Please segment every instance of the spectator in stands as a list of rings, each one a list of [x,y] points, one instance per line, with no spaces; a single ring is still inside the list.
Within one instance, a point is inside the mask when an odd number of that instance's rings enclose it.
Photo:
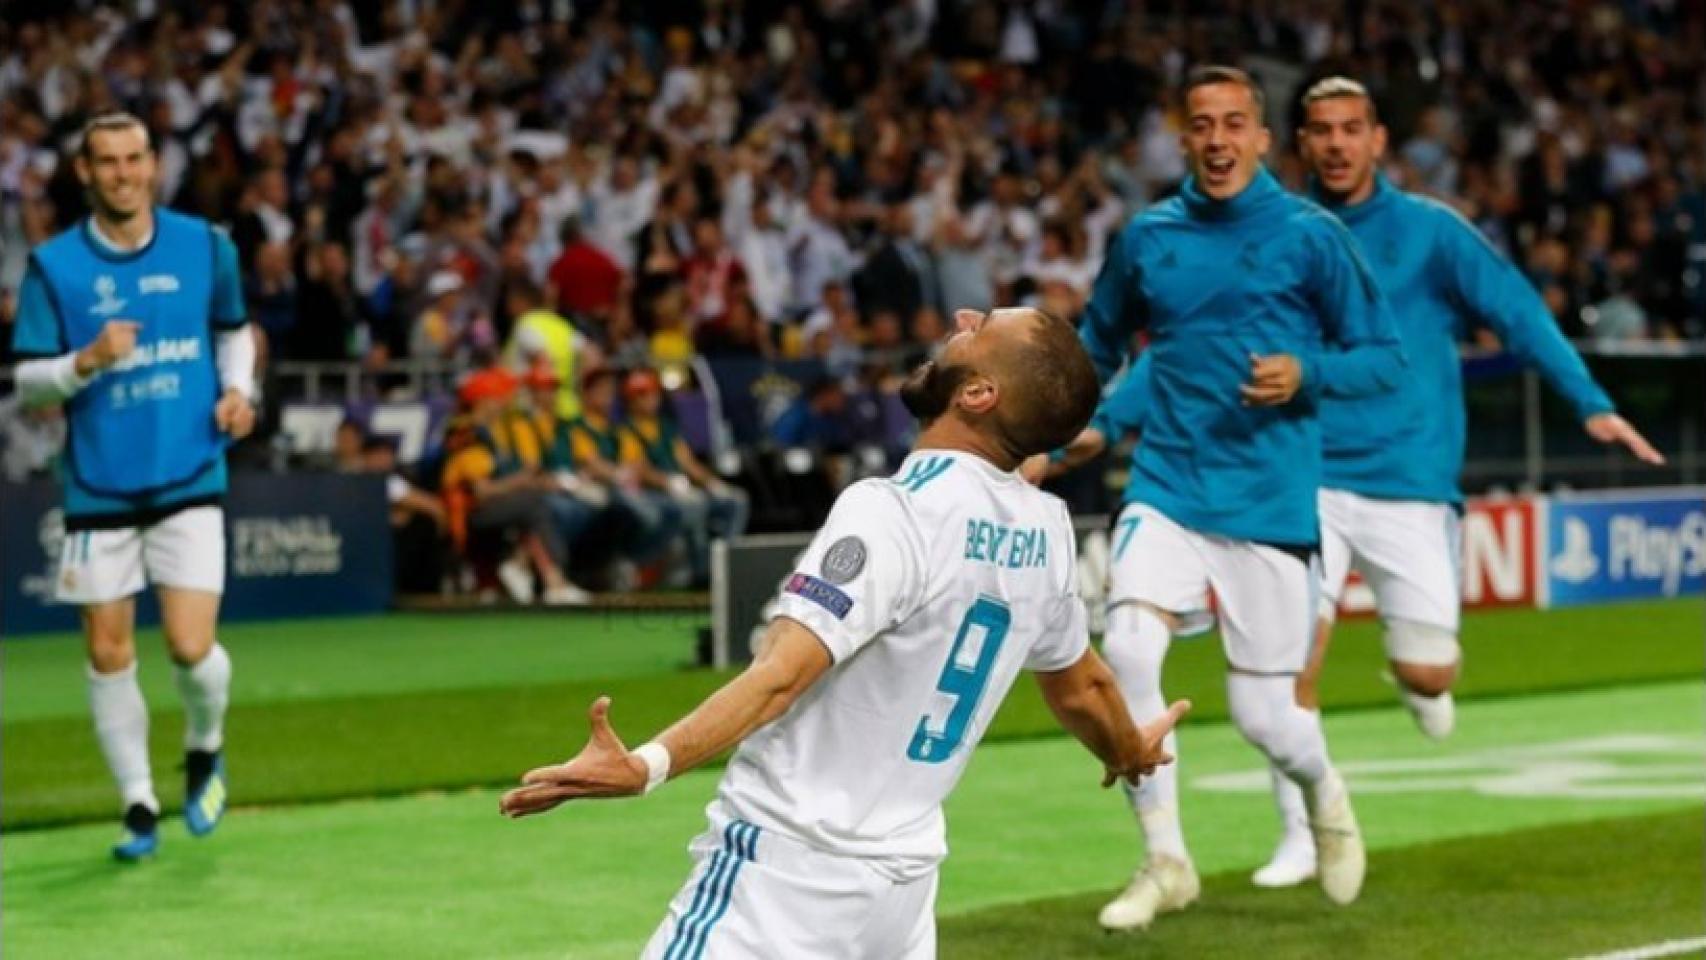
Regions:
[[[336,241],[323,243],[308,250],[305,256],[304,277],[296,299],[297,317],[290,339],[292,357],[307,360],[346,360],[355,355],[357,332],[366,324],[352,281],[349,259],[343,245]]]
[[[66,426],[60,405],[26,407],[17,393],[0,398],[0,478],[13,483],[22,483],[32,477],[46,475],[57,460],[66,438]]]
[[[746,274],[741,262],[724,244],[722,230],[715,218],[701,217],[693,224],[694,248],[685,265],[688,318],[694,328],[701,324],[721,320],[727,312],[737,289],[744,290],[746,286]]]
[[[649,333],[647,340],[647,353],[651,362],[657,365],[671,383],[680,383],[686,379],[686,368],[694,356],[694,348],[687,309],[687,295],[685,285],[679,282],[671,282],[658,288],[650,299],[650,308],[646,323]]]
[[[513,372],[526,373],[544,365],[559,388],[550,411],[564,423],[579,415],[580,401],[576,387],[584,372],[603,365],[602,350],[563,316],[547,308],[543,294],[536,285],[523,279],[511,282],[507,293],[509,313],[515,318],[510,339],[504,350],[505,363]]]
[[[794,277],[794,312],[802,314],[811,310],[817,302],[818,295],[830,284],[844,284],[849,281],[856,266],[856,261],[842,228],[842,206],[835,194],[833,173],[824,168],[813,178],[804,215],[789,234],[790,263]]]
[[[411,327],[409,355],[414,357],[449,359],[464,353],[478,313],[477,304],[465,294],[465,281],[459,272],[449,269],[441,269],[431,275],[426,284],[426,305]]]
[[[902,316],[910,317],[927,304],[933,306],[937,304],[935,269],[928,251],[913,236],[913,212],[906,203],[896,203],[888,206],[883,219],[883,242],[854,277],[853,283],[861,308],[870,312],[893,311]]]
[[[694,586],[703,587],[709,584],[709,551],[712,538],[733,539],[745,532],[750,509],[745,492],[728,484],[700,461],[677,430],[673,417],[665,414],[662,384],[656,373],[648,369],[631,370],[624,382],[623,394],[626,406],[621,453],[622,463],[633,468],[642,488],[669,497],[679,511]]]
[[[289,187],[284,170],[277,167],[268,167],[252,175],[240,201],[239,214],[232,229],[232,238],[239,252],[240,263],[246,270],[254,267],[257,253],[265,245],[280,245],[289,248],[297,229],[289,210]]]
[[[403,472],[397,463],[396,444],[391,438],[375,436],[367,440],[362,451],[364,471],[385,477],[393,535],[396,587],[400,594],[435,594],[441,589],[448,518],[443,501],[436,495],[416,485]]]
[[[718,321],[701,325],[695,333],[695,343],[698,353],[708,359],[731,358],[765,358],[773,356],[775,352],[769,327],[760,317],[751,297],[738,292],[725,315]]]
[[[498,566],[499,579],[517,602],[530,602],[534,594],[531,570],[545,583],[544,602],[551,605],[584,604],[591,596],[567,578],[568,545],[552,512],[548,496],[556,489],[551,476],[526,466],[517,445],[527,442],[522,435],[506,429],[510,403],[516,388],[515,377],[495,367],[471,374],[459,389],[459,400],[468,417],[451,431],[453,450],[445,463],[441,485],[452,527],[465,550],[474,536],[517,537],[520,548]]]
[[[633,532],[624,552],[632,564],[650,564],[660,560],[680,531],[681,513],[668,498],[647,494],[633,466],[623,465],[621,453],[622,424],[618,414],[617,393],[621,373],[608,367],[591,370],[582,379],[582,413],[559,434],[559,442],[567,443],[567,460],[590,481],[602,485],[613,507]],[[618,576],[619,589],[631,589],[641,583],[638,572],[633,565],[623,565]]]
[[[298,320],[298,284],[291,267],[289,247],[285,244],[265,243],[254,254],[254,268],[246,284],[246,297],[252,317],[264,335],[268,350],[281,356],[288,356],[287,348]]]
[[[684,276],[686,260],[693,252],[692,226],[699,211],[699,194],[691,182],[685,179],[675,179],[666,185],[653,218],[635,237],[634,260],[638,291],[643,296],[678,283]]]
[[[636,243],[639,232],[651,221],[658,202],[659,184],[655,176],[642,168],[641,162],[632,155],[623,152],[612,159],[608,175],[595,183],[590,192],[588,207],[589,237],[626,273],[633,274],[636,263]]]
[[[775,442],[783,447],[804,449],[829,453],[845,453],[850,447],[851,431],[847,420],[848,398],[841,381],[834,377],[825,376],[817,379],[784,412],[771,427],[771,435]]]
[[[365,429],[360,422],[347,416],[336,428],[332,453],[332,469],[341,473],[351,473],[366,472],[367,462],[365,451],[369,438]]]
[[[603,326],[623,292],[624,272],[617,262],[584,235],[579,220],[572,216],[564,219],[560,231],[561,252],[549,268],[548,286],[559,313],[596,326]]]

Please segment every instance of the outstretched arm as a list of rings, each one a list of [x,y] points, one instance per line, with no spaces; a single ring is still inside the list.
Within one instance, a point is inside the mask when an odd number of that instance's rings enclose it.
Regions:
[[[1610,398],[1594,379],[1579,354],[1568,343],[1545,304],[1526,277],[1473,227],[1451,212],[1441,212],[1450,219],[1442,227],[1441,241],[1434,250],[1459,304],[1484,325],[1495,332],[1504,348],[1541,374],[1551,388],[1567,400],[1588,434],[1602,443],[1622,445],[1645,463],[1664,464],[1664,458],[1633,425],[1617,414]]]
[[[1123,778],[1133,782],[1173,759],[1162,748],[1163,738],[1191,708],[1189,701],[1175,701],[1166,713],[1140,728],[1131,720],[1111,671],[1095,651],[1087,649],[1080,659],[1067,669],[1036,674],[1043,697],[1060,723],[1102,761],[1106,771],[1103,787]]]
[[[499,806],[506,816],[519,817],[545,812],[568,800],[640,795],[668,778],[701,765],[783,714],[832,665],[829,650],[809,628],[782,616],[770,623],[763,646],[753,664],[648,744],[629,752],[608,721],[609,698],[599,698],[588,713],[592,733],[584,749],[568,763],[537,768],[523,776],[523,786],[505,793]]]

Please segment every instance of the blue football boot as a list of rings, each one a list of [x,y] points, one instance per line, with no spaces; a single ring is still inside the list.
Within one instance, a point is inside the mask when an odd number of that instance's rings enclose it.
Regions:
[[[159,845],[158,828],[158,814],[138,802],[129,806],[123,820],[124,833],[121,840],[112,849],[113,857],[120,862],[135,863],[155,855]]]
[[[192,751],[186,753],[186,785],[185,818],[187,829],[193,836],[200,837],[208,835],[217,827],[227,808],[228,793],[222,754],[217,751]]]

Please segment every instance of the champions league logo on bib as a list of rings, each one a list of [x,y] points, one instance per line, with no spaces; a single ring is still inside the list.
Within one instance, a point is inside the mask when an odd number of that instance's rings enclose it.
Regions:
[[[856,578],[863,570],[867,557],[867,550],[861,539],[856,536],[847,536],[834,543],[824,554],[820,568],[823,578],[831,584],[845,584]]]
[[[89,308],[89,312],[94,315],[104,317],[114,316],[126,306],[127,300],[116,298],[117,282],[112,276],[103,274],[95,279],[94,290],[99,300]]]

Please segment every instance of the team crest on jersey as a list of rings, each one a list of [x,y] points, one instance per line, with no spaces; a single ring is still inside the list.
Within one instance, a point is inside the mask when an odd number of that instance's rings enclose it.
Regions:
[[[93,289],[99,301],[89,308],[89,312],[97,316],[106,317],[114,316],[126,306],[127,300],[116,297],[118,283],[112,275],[102,274],[95,279]]]
[[[787,581],[785,592],[797,595],[822,607],[839,619],[845,619],[854,602],[848,595],[837,587],[809,574],[795,573]]]
[[[820,568],[823,578],[832,584],[845,584],[858,577],[864,568],[867,557],[867,550],[862,540],[856,536],[848,536],[839,540],[830,547],[823,556]]]

